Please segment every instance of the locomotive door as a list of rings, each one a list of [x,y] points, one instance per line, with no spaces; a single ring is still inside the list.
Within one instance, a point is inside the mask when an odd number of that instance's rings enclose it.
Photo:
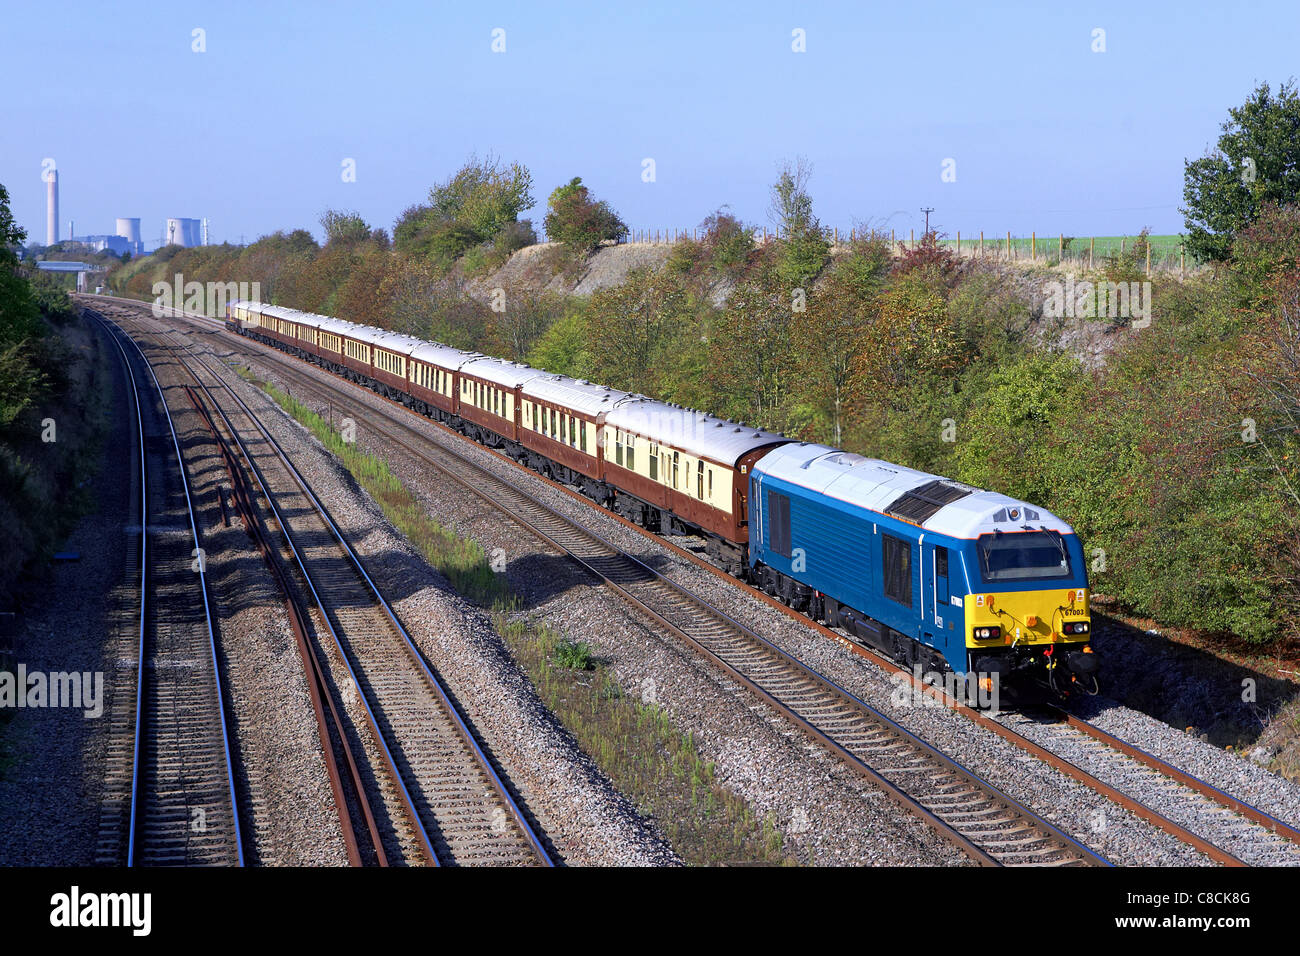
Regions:
[[[932,643],[936,648],[943,649],[951,642],[961,637],[955,629],[956,620],[950,612],[949,555],[948,549],[941,545],[924,545],[925,573],[928,608],[926,607],[928,622],[932,626],[933,634]]]

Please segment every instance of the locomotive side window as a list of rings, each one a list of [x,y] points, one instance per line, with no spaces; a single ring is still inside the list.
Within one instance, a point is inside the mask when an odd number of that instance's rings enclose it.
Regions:
[[[948,562],[948,548],[935,546],[935,581],[936,601],[946,605],[949,601]]]
[[[780,555],[788,558],[792,556],[790,515],[790,501],[788,496],[769,490],[767,494],[769,537],[769,548]]]
[[[911,561],[911,544],[888,534],[882,534],[883,588],[885,596],[909,608],[912,606],[910,565]]]

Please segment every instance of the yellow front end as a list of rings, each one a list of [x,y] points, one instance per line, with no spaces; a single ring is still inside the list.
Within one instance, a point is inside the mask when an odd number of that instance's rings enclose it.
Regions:
[[[971,593],[964,601],[967,647],[984,649],[1015,646],[1049,645],[1054,643],[1085,644],[1091,639],[1091,626],[1088,589],[1084,588],[1071,588],[1002,592]],[[996,638],[979,636],[994,628],[998,629]]]
[[[964,600],[968,668],[985,679],[999,673],[1005,681],[1024,674],[1044,683],[1059,695],[1068,696],[1075,687],[1092,694],[1097,692],[1097,662],[1090,645],[1092,636],[1088,592],[1086,588],[1068,588],[1005,592],[987,592],[968,595]]]

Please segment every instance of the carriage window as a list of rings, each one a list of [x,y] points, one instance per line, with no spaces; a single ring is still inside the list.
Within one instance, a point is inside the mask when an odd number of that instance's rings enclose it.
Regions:
[[[657,481],[659,472],[659,458],[657,446],[651,444],[649,455],[649,476],[651,480]]]
[[[569,445],[577,447],[577,419],[571,417],[569,424]]]
[[[580,447],[582,452],[587,453],[587,423],[583,420],[580,425],[579,434],[580,432]]]
[[[769,490],[767,494],[769,537],[769,546],[771,550],[784,557],[792,557],[790,513],[790,501],[788,496]]]
[[[672,461],[672,488],[677,489],[679,485],[679,453],[674,450]]]
[[[552,409],[550,416],[550,433],[553,437],[557,435],[558,431],[558,422],[559,416],[556,410]]]
[[[707,471],[708,481],[707,480],[709,498],[712,498],[713,494],[713,469],[709,468]]]
[[[705,469],[703,461],[697,462],[697,498],[704,499],[704,473]]]
[[[627,467],[631,470],[635,470],[635,436],[630,434],[627,437]]]
[[[624,462],[623,453],[623,448],[622,435],[621,431],[616,430],[615,437],[615,459],[617,464],[622,466]]]
[[[912,606],[911,586],[912,582],[910,570],[911,560],[911,544],[887,534],[882,534],[883,589],[885,596],[909,608]]]

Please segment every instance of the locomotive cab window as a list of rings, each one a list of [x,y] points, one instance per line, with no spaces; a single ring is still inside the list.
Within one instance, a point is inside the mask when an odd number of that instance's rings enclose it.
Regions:
[[[1064,542],[1058,531],[1043,531],[983,534],[977,541],[981,571],[986,582],[1010,580],[1066,578],[1071,575],[1070,559]]]
[[[882,534],[883,591],[886,597],[910,608],[912,604],[911,583],[911,544],[888,534]]]

